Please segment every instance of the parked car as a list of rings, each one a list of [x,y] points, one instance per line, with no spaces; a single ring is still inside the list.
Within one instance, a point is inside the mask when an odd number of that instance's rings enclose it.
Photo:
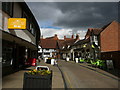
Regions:
[[[37,59],[35,58],[29,58],[27,62],[26,61],[25,65],[33,66],[36,66],[37,64]]]

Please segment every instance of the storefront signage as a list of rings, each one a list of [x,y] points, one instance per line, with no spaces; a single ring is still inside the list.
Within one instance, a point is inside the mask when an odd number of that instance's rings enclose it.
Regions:
[[[26,18],[9,18],[8,21],[8,29],[26,29]]]

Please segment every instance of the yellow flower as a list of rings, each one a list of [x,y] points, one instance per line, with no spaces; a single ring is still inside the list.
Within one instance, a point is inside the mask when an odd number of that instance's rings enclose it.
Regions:
[[[37,72],[37,70],[35,69],[32,70],[35,72]]]
[[[31,73],[31,71],[27,71],[30,73]]]
[[[46,75],[51,74],[51,71],[45,70],[38,70],[34,69],[30,71],[28,71],[29,74],[36,75],[34,74]]]

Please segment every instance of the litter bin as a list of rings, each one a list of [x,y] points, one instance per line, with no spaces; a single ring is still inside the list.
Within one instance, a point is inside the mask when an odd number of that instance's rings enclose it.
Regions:
[[[54,65],[55,59],[51,59],[51,65]]]
[[[51,64],[51,58],[48,58],[46,62],[46,63]]]
[[[78,58],[75,58],[76,62],[77,64],[78,62]]]
[[[69,58],[67,56],[66,61],[69,61]]]
[[[45,64],[46,63],[48,58],[46,56],[44,59]]]

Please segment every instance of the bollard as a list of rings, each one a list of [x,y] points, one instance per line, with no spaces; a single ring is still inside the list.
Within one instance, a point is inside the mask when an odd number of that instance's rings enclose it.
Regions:
[[[78,58],[75,58],[76,62],[77,64],[78,62]]]
[[[53,59],[51,59],[51,65],[54,65],[55,60]]]

